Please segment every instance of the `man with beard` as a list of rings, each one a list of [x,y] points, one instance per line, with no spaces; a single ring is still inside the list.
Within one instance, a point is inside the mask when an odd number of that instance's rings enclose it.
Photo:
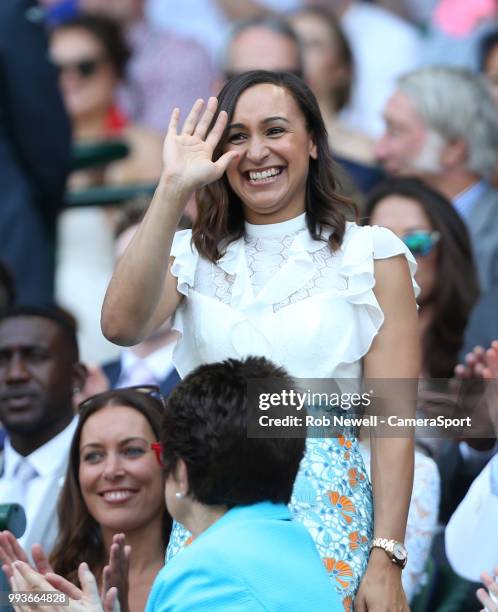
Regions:
[[[0,459],[0,499],[4,503],[19,503],[24,507],[27,517],[27,526],[23,537],[19,541],[28,554],[33,543],[41,544],[46,553],[50,552],[57,534],[56,507],[59,489],[64,479],[70,444],[77,420],[73,410],[72,396],[84,386],[87,369],[79,362],[78,350],[74,327],[66,315],[56,309],[17,306],[6,309],[0,315],[0,420],[7,433],[4,452]]]
[[[481,287],[483,294],[498,285],[498,191],[489,183],[496,170],[498,155],[498,118],[493,100],[488,87],[481,77],[464,70],[449,67],[433,66],[408,73],[398,80],[398,87],[386,104],[384,114],[386,130],[376,146],[377,157],[387,172],[394,175],[417,176],[451,200],[455,208],[465,222],[470,234]]]

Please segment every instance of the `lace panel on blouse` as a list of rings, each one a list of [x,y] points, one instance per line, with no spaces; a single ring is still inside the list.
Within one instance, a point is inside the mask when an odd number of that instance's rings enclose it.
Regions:
[[[288,260],[291,247],[298,232],[279,237],[263,237],[246,236],[243,243],[249,276],[254,295],[258,294]],[[273,312],[277,311],[284,307],[328,290],[332,288],[345,288],[345,281],[334,272],[338,263],[327,243],[323,241],[323,247],[309,254],[316,268],[316,273],[310,281],[300,289],[292,293],[285,299],[273,305]],[[218,300],[226,304],[230,304],[235,276],[229,274],[220,267],[201,258],[196,271],[195,287],[198,292]]]

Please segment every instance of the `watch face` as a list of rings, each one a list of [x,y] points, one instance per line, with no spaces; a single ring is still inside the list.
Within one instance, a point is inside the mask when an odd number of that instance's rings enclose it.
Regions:
[[[394,546],[393,550],[393,554],[396,559],[400,561],[404,561],[406,559],[407,555],[406,549],[401,544],[397,543]]]

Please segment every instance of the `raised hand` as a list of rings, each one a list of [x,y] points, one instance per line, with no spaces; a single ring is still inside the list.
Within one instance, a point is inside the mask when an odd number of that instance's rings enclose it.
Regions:
[[[479,377],[481,377],[485,366],[485,358],[486,352],[484,348],[480,346],[475,346],[473,350],[465,355],[465,364],[458,364],[455,368],[455,377],[462,379],[469,379]]]
[[[179,134],[178,129],[180,113],[178,108],[173,110],[163,147],[164,176],[181,190],[188,194],[202,187],[221,178],[230,163],[239,155],[235,152],[228,152],[222,155],[217,161],[213,162],[213,153],[223,134],[227,123],[227,114],[224,110],[220,112],[213,127],[209,129],[217,108],[217,99],[211,96],[203,113],[204,102],[200,99],[196,101],[186,119]]]
[[[125,544],[125,535],[121,533],[113,535],[113,542],[110,548],[109,563],[104,568],[102,574],[102,581],[101,598],[104,602],[107,593],[114,586],[117,590],[122,612],[128,612],[128,593],[129,587],[128,578],[131,547]]]

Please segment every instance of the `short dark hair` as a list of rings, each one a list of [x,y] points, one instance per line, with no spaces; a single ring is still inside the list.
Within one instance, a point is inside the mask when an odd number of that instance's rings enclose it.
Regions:
[[[263,357],[249,357],[243,361],[229,359],[223,362],[200,366],[185,378],[168,397],[161,435],[166,473],[174,471],[179,459],[185,460],[189,482],[189,493],[199,502],[208,505],[222,505],[227,506],[248,505],[263,501],[288,504],[305,447],[305,438],[249,438],[247,434],[248,416],[248,397],[247,382],[251,379],[280,379],[284,385],[292,385],[292,380],[284,369],[278,367]]]
[[[437,283],[433,292],[429,299],[434,308],[434,315],[422,338],[423,366],[429,376],[439,378],[451,378],[458,361],[458,354],[462,346],[464,333],[470,313],[479,296],[479,282],[474,262],[469,234],[465,224],[451,202],[444,196],[417,178],[393,177],[380,183],[368,197],[365,203],[365,210],[367,217],[371,217],[378,203],[389,196],[396,195],[415,200],[422,208],[436,231],[440,233]]]
[[[95,37],[102,46],[117,75],[120,79],[124,78],[127,63],[131,55],[130,49],[126,43],[121,27],[116,21],[109,17],[102,15],[81,14],[68,20],[53,28],[52,32],[76,29],[83,29]]]
[[[258,70],[247,72],[234,77],[226,83],[218,96],[218,108],[211,124],[212,128],[221,110],[225,111],[228,116],[227,127],[231,123],[239,97],[251,87],[262,84],[270,84],[284,89],[291,95],[304,117],[307,129],[313,139],[317,152],[317,159],[310,159],[306,190],[305,207],[307,215],[307,227],[312,238],[316,240],[322,239],[322,231],[329,228],[331,232],[328,242],[332,250],[338,250],[345,234],[347,215],[356,216],[356,207],[353,202],[336,193],[335,164],[330,151],[327,132],[316,98],[305,82],[300,78],[288,72],[275,72]],[[199,253],[210,261],[215,262],[222,256],[222,250],[231,242],[244,236],[244,217],[242,202],[231,188],[225,172],[222,178],[202,188],[197,197],[199,214],[193,225],[192,240]],[[217,159],[222,155],[228,129],[215,149],[213,159]]]
[[[5,320],[18,317],[37,317],[47,319],[55,323],[67,341],[71,354],[71,361],[76,364],[79,360],[79,351],[77,337],[77,326],[74,317],[64,309],[59,306],[53,304],[44,306],[30,305],[13,305],[0,310],[0,324]]]

